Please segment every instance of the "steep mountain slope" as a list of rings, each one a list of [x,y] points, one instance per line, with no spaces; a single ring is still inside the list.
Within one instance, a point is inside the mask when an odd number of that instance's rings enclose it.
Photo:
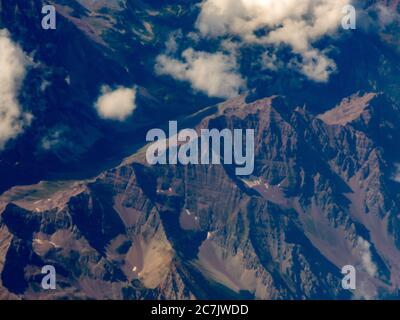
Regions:
[[[399,285],[399,260],[400,252],[397,183],[391,181],[384,148],[372,140],[369,124],[380,120],[379,113],[398,113],[398,107],[376,94],[354,95],[326,114],[314,118],[303,109],[290,106],[280,97],[267,98],[247,104],[244,97],[239,97],[186,118],[183,123],[198,128],[256,128],[256,158],[254,175],[245,179],[237,179],[231,166],[213,165],[176,166],[168,165],[148,166],[144,159],[144,150],[127,159],[119,167],[107,171],[91,181],[72,182],[67,185],[44,184],[27,187],[15,187],[2,196],[0,267],[3,297],[44,298],[227,298],[252,297],[262,299],[351,298],[380,298],[397,296]],[[58,290],[43,292],[40,288],[40,267],[44,264],[54,264],[59,272]],[[341,289],[341,268],[349,263],[357,268],[357,291],[351,292]],[[381,133],[384,137],[388,131],[384,128]],[[353,107],[351,117],[346,113]]]

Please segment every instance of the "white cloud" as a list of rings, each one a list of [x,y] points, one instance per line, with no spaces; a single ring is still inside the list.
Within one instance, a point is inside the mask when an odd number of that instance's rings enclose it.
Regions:
[[[156,73],[163,75],[169,75],[178,80],[183,81],[189,81],[193,89],[201,91],[212,97],[230,98],[238,94],[241,88],[245,88],[245,82],[237,71],[238,66],[234,56],[221,53],[211,53],[195,51],[190,47],[182,53],[182,60],[178,60],[165,55],[158,56],[156,60]]]
[[[114,120],[123,121],[129,117],[133,112],[136,108],[136,88],[125,88],[121,87],[114,90],[107,86],[103,86],[101,89],[102,95],[100,96],[95,104],[95,107],[100,117],[104,119],[109,119]]]
[[[311,48],[311,50],[304,52],[302,56],[302,63],[299,64],[299,68],[308,78],[317,82],[324,82],[328,80],[330,76],[330,74],[336,70],[336,66],[335,62],[327,57],[317,50]]]
[[[391,176],[391,179],[399,183],[400,183],[400,163],[394,163],[394,169],[395,169]]]
[[[24,113],[18,101],[18,97],[19,91],[26,74],[26,69],[30,62],[26,55],[19,46],[12,41],[7,30],[0,30],[0,150],[4,149],[5,145],[9,140],[14,138],[23,131],[24,127],[30,123],[32,116],[28,113]]]
[[[299,54],[303,59],[300,70],[312,80],[324,82],[328,80],[330,74],[336,67],[334,61],[326,57],[324,53],[313,47],[313,43],[326,35],[331,35],[335,33],[341,24],[343,16],[342,8],[346,5],[351,4],[352,0],[238,0],[234,1],[228,0],[205,0],[201,6],[201,11],[196,24],[202,36],[214,38],[224,36],[237,36],[247,43],[254,43],[266,45],[275,45],[284,44],[290,46],[295,54]],[[262,33],[256,33],[261,30],[265,31]]]
[[[41,142],[41,148],[47,151],[53,149],[54,149],[61,145],[62,141],[62,139],[61,137],[63,133],[61,130],[53,130],[55,131],[50,131],[46,136],[42,137]]]
[[[176,30],[178,31],[171,32],[165,44],[166,48],[166,53],[169,54],[173,54],[177,51],[179,47],[178,42],[182,40],[180,39],[184,36],[183,35],[181,30]]]
[[[377,273],[377,268],[373,261],[372,256],[370,249],[371,244],[367,241],[361,237],[359,237],[357,241],[359,252],[360,250],[361,258],[361,263],[366,272],[370,275],[368,276],[374,277]]]
[[[266,51],[262,54],[261,59],[262,67],[265,69],[274,70],[274,71],[278,70],[281,66],[281,62],[280,62],[276,53],[272,51]]]

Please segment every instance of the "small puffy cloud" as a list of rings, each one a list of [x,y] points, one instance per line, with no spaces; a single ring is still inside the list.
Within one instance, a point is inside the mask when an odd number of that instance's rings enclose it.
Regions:
[[[100,117],[104,119],[108,119],[112,120],[123,121],[127,119],[133,112],[136,108],[136,88],[125,88],[121,87],[114,90],[107,86],[103,86],[101,89],[102,94],[95,103],[95,107]]]
[[[400,183],[400,163],[396,163],[394,164],[395,168],[395,172],[392,174],[391,179],[399,183]]]
[[[60,130],[53,130],[55,131],[51,131],[41,139],[40,147],[44,150],[48,151],[59,147],[62,143],[62,136],[63,132]]]
[[[285,44],[292,48],[293,52],[302,57],[300,69],[305,75],[315,81],[326,82],[329,78],[330,73],[336,68],[335,62],[326,57],[324,53],[313,47],[313,43],[325,36],[334,34],[338,29],[344,16],[343,9],[346,5],[351,4],[352,0],[241,0],[234,1],[228,0],[205,0],[201,5],[201,11],[196,24],[199,31],[203,37],[209,37],[213,38],[227,36],[235,36],[240,38],[246,43],[250,43],[266,45],[276,45]]]
[[[26,69],[30,62],[27,56],[18,45],[12,41],[7,30],[0,30],[0,150],[4,149],[5,145],[9,140],[14,138],[23,131],[24,127],[30,123],[32,116],[28,113],[24,113],[18,101],[18,94],[26,74]]]
[[[370,251],[371,244],[367,241],[361,237],[358,237],[357,243],[361,256],[361,261],[362,265],[365,270],[371,277],[375,277],[377,273],[377,268],[374,262],[373,262],[371,250]]]
[[[273,70],[274,71],[278,70],[281,65],[281,62],[280,62],[276,53],[272,51],[266,51],[262,54],[261,59],[262,67],[265,69]]]
[[[167,55],[159,55],[156,60],[156,64],[155,68],[157,73],[161,75],[168,75],[177,80],[190,82],[193,89],[203,92],[212,97],[229,98],[235,96],[239,93],[240,89],[245,87],[245,82],[237,71],[238,68],[236,58],[232,55],[227,55],[223,53],[212,53],[197,51],[190,48],[182,52],[182,59],[178,60]]]
[[[179,47],[178,43],[181,39],[183,36],[182,31],[180,30],[178,30],[171,33],[170,34],[165,44],[166,48],[166,53],[169,54],[173,54],[177,51]]]
[[[312,50],[304,52],[302,56],[302,61],[298,67],[300,71],[310,79],[319,82],[326,82],[329,78],[332,72],[336,71],[336,66],[335,62],[327,57],[317,50]]]

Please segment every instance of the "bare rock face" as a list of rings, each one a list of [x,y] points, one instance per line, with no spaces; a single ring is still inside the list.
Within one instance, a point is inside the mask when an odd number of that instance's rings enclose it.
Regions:
[[[175,299],[217,298],[295,299],[377,298],[394,296],[399,288],[400,252],[397,183],[391,180],[391,128],[396,120],[397,107],[384,97],[372,93],[354,95],[323,115],[315,116],[300,108],[288,106],[283,97],[273,97],[247,103],[245,97],[236,98],[182,120],[197,130],[204,128],[255,129],[255,169],[253,175],[245,178],[236,176],[231,165],[162,165],[150,166],[145,162],[143,150],[127,159],[118,167],[107,171],[90,181],[41,183],[37,185],[13,188],[1,196],[0,243],[0,297],[14,299],[20,298]],[[351,292],[341,289],[341,267],[352,264],[357,269],[357,290]],[[41,287],[41,267],[50,264],[57,269],[57,290],[44,291]]]

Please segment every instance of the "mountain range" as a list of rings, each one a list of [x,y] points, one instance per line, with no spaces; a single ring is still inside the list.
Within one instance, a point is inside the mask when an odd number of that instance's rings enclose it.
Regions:
[[[8,141],[0,152],[0,299],[389,299],[398,299],[400,284],[400,149],[399,40],[400,30],[399,1],[352,1],[361,13],[357,29],[318,38],[301,52],[291,43],[270,44],[247,42],[243,33],[216,36],[201,36],[201,17],[206,14],[205,1],[79,0],[0,0],[0,29],[7,30],[5,37],[20,47],[30,61],[18,98],[23,112],[32,115],[31,123],[16,137]],[[255,129],[255,167],[252,176],[235,176],[235,165],[149,165],[146,160],[146,133],[148,129],[165,126],[170,119],[178,119],[180,127],[195,129]],[[134,114],[120,122],[100,117],[94,105],[105,86],[135,88],[136,104]],[[57,29],[44,31],[40,25],[43,3],[54,5],[57,11]],[[57,271],[57,290],[41,290],[42,265],[53,265]],[[316,74],[330,79],[312,79],[305,63],[310,51],[318,54],[312,59],[314,68],[321,61],[334,61],[334,66]],[[352,265],[357,271],[357,289],[348,291],[342,287],[342,267]],[[201,65],[200,70],[208,71],[204,79],[191,76],[194,69],[203,61],[224,62],[221,82],[214,79],[217,66]]]

